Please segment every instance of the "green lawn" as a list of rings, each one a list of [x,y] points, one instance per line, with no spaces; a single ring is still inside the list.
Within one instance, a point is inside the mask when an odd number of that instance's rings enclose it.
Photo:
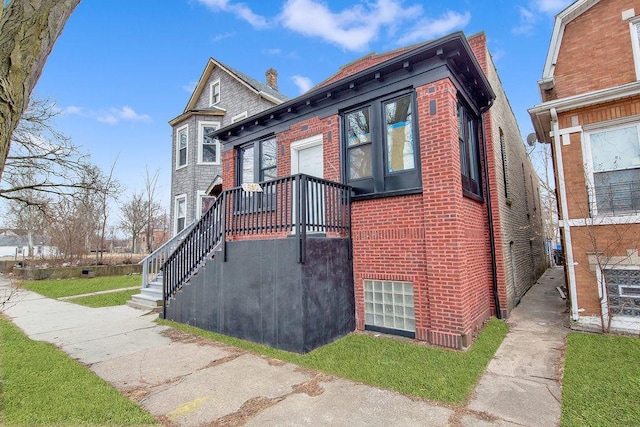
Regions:
[[[134,289],[136,290],[131,290],[116,292],[81,297],[69,299],[66,301],[94,308],[114,306],[123,305],[130,300],[132,295],[140,293],[140,289]]]
[[[149,425],[157,423],[154,418],[76,361],[72,359],[49,343],[31,341],[14,325],[0,317],[0,371],[1,375],[0,392],[2,399],[0,424],[10,426],[61,425]]]
[[[563,385],[561,426],[640,426],[640,339],[636,338],[575,333],[570,333],[568,337]]]
[[[141,286],[141,275],[129,275],[125,276],[111,276],[88,278],[49,280],[25,281],[19,285],[26,289],[50,298],[57,298],[107,290],[131,287],[137,286]]]
[[[178,323],[160,320],[160,323],[200,336],[208,338],[250,351],[345,378],[419,397],[454,404],[462,404],[469,396],[507,332],[507,325],[499,320],[491,319],[469,351],[459,352],[436,348],[412,342],[364,334],[354,333],[304,355],[295,354],[227,336],[206,331]]]

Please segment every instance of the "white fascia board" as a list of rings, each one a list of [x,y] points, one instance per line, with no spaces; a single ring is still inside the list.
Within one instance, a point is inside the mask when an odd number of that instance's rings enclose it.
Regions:
[[[538,115],[547,112],[554,107],[558,113],[563,112],[593,105],[627,97],[635,96],[640,94],[640,81],[627,84],[572,96],[542,103],[529,109],[530,115]]]
[[[281,104],[285,101],[279,100],[281,99],[276,98],[269,94],[263,91],[259,91],[258,94],[263,98],[277,105]]]

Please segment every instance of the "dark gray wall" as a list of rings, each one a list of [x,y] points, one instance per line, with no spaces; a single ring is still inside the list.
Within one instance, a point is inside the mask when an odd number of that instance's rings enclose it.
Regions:
[[[297,238],[227,242],[227,262],[222,262],[220,254],[208,262],[170,302],[166,311],[167,319],[286,350],[303,353],[330,342],[354,330],[355,321],[352,264],[349,255],[348,239],[308,238],[305,264],[298,264]]]

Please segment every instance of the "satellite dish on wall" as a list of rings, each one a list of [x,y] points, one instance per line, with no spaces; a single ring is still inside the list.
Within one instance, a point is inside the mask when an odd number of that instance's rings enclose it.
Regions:
[[[537,137],[535,133],[531,133],[527,136],[526,140],[528,145],[532,147],[534,146],[537,141]]]

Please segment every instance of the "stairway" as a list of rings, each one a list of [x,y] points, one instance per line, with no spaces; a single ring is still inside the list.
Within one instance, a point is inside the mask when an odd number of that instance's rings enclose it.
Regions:
[[[163,285],[163,276],[161,271],[155,278],[144,287],[141,288],[141,293],[132,296],[127,305],[134,308],[159,312],[162,310],[163,293],[162,289]]]

